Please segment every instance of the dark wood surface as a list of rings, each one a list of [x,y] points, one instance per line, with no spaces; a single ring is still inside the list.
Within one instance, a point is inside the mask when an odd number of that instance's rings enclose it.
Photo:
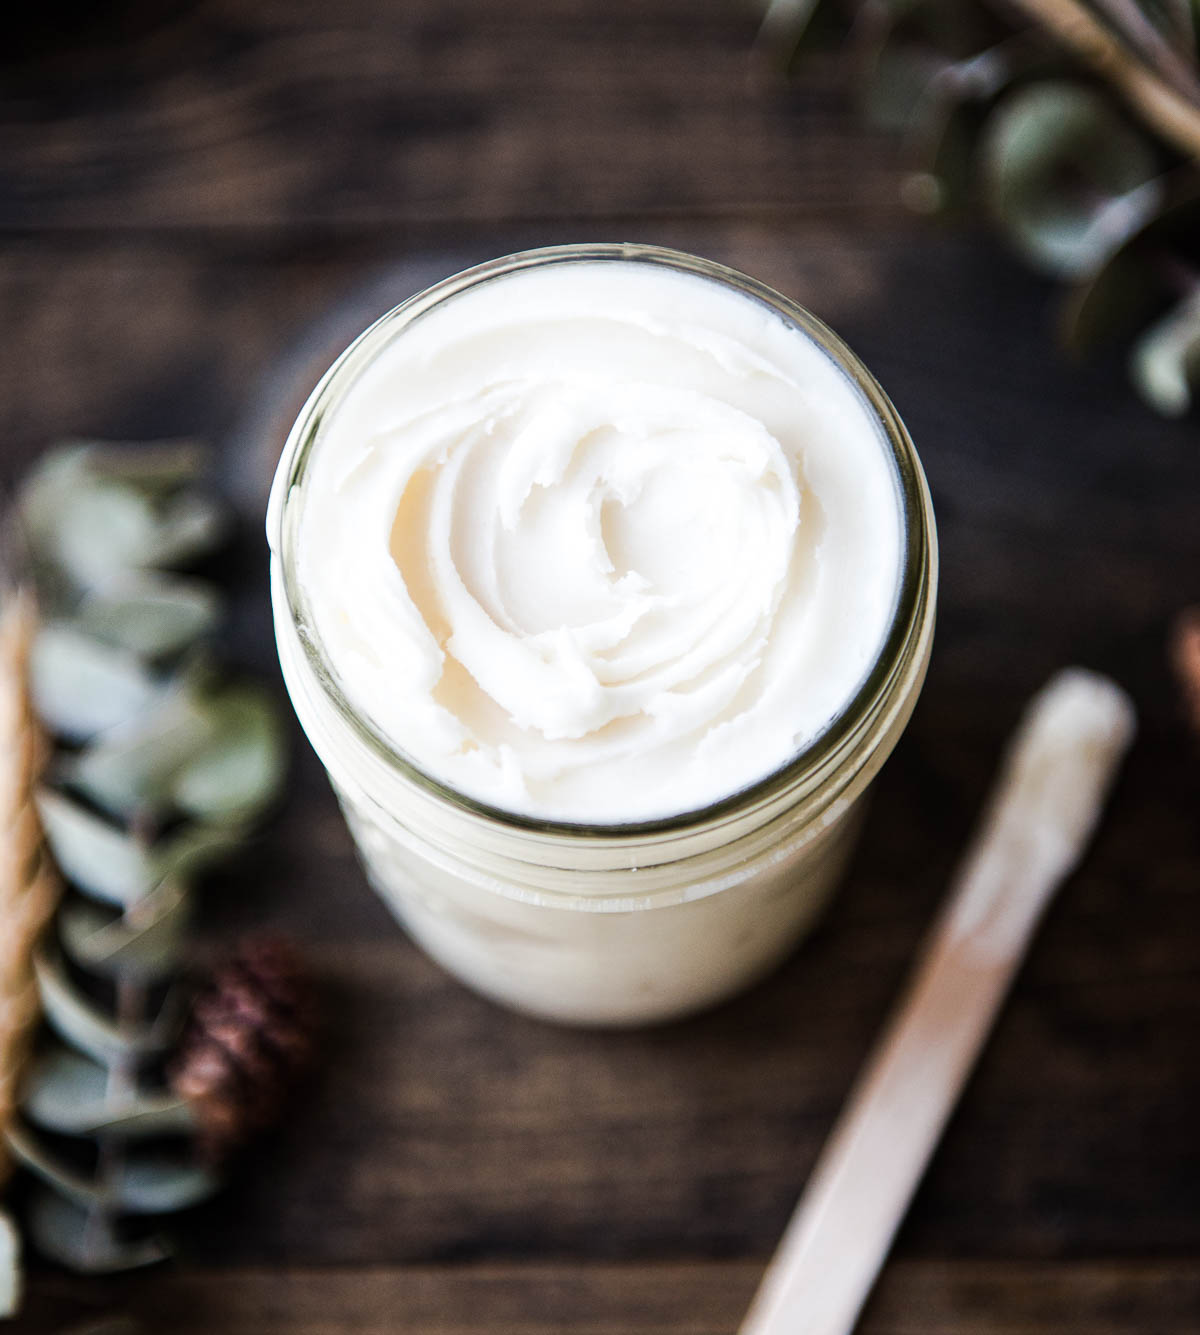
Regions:
[[[752,50],[753,14],[729,0],[406,0],[129,3],[99,15],[62,3],[26,15],[0,53],[0,448],[9,481],[55,436],[200,434],[213,440],[248,521],[227,567],[239,590],[233,627],[238,654],[273,675],[260,510],[286,418],[336,344],[414,288],[472,258],[549,240],[626,237],[673,243],[744,267],[829,318],[874,369],[912,427],[935,493],[944,562],[938,645],[923,702],[881,781],[852,875],[818,935],[774,979],[708,1016],[653,1032],[583,1036],[507,1015],[457,986],[408,944],[366,887],[320,771],[299,735],[288,804],[248,857],[211,891],[202,929],[213,943],[263,922],[288,929],[308,947],[326,991],[330,1030],[322,1072],[227,1194],[183,1224],[181,1260],[157,1272],[99,1284],[36,1267],[24,1330],[115,1309],[139,1312],[149,1330],[506,1332],[510,1335],[732,1332],[945,884],[1022,702],[1055,667],[1078,661],[1113,673],[1136,697],[1143,729],[1093,852],[1053,909],[905,1225],[861,1329],[878,1334],[1184,1333],[1200,1324],[1200,752],[1184,730],[1162,651],[1170,616],[1200,595],[1200,432],[1150,417],[1126,389],[1118,361],[1080,369],[1053,351],[1051,295],[983,235],[915,224],[898,212],[892,149],[857,130],[832,64],[788,89]]]

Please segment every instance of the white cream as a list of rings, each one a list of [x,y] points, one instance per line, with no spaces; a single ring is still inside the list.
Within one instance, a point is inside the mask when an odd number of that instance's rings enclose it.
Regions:
[[[515,813],[594,824],[650,820],[705,806],[768,775],[810,743],[850,700],[879,654],[896,598],[902,544],[898,482],[884,433],[856,387],[816,343],[758,300],[706,279],[630,260],[526,268],[472,287],[402,328],[332,407],[311,460],[297,528],[298,576],[317,635],[348,702],[424,772],[465,794]]]
[[[790,324],[741,277],[654,247],[569,247],[499,260],[423,294],[370,329],[329,373],[301,413],[282,454],[268,518],[279,661],[299,718],[330,775],[370,878],[415,940],[466,983],[510,1005],[556,1021],[610,1025],[664,1020],[715,1002],[773,967],[813,923],[851,849],[862,797],[910,717],[928,661],[936,585],[936,544],[929,498],[911,442],[853,356]],[[714,811],[702,806],[776,770],[842,712],[838,747]],[[492,816],[423,781],[395,752],[456,788],[509,810],[583,822],[578,830]],[[697,808],[662,826],[618,825]]]

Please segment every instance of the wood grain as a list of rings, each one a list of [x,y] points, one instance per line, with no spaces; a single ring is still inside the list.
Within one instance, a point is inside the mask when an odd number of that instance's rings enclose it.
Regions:
[[[900,1240],[901,1256],[1191,1255],[1200,1250],[1197,1031],[1197,757],[1180,726],[1161,647],[1168,617],[1200,592],[1200,457],[1189,429],[1152,422],[1116,376],[1055,365],[1035,324],[1039,289],[978,239],[911,235],[901,248],[815,223],[783,235],[751,225],[662,229],[658,236],[731,261],[780,284],[831,317],[876,368],[913,427],[936,494],[944,562],[939,636],[928,686],[908,735],[885,771],[851,880],[818,938],[763,988],[697,1022],[643,1035],[577,1036],[518,1020],[470,996],[409,947],[365,885],[321,772],[298,733],[291,801],[248,859],[212,888],[206,928],[214,941],[269,920],[308,942],[329,989],[335,1022],[327,1069],[293,1122],[231,1193],[188,1225],[188,1247],[203,1264],[382,1264],[494,1257],[663,1258],[768,1254],[890,999],[965,837],[1021,702],[1055,666],[1076,658],[1111,673],[1133,691],[1145,726],[1094,854],[1054,911]],[[280,345],[319,346],[329,338],[327,305],[383,308],[435,260],[396,253],[262,256],[217,239],[208,245],[24,244],[0,258],[0,313],[26,334],[0,366],[9,474],[51,433],[98,431],[122,436],[196,430],[223,443],[226,475],[261,489],[275,443],[254,433],[263,396],[288,398],[268,369]],[[238,654],[275,677],[258,514],[251,514],[227,569],[239,587],[234,628]]]
[[[739,1260],[635,1265],[553,1263],[409,1268],[227,1270],[143,1279],[130,1289],[129,1309],[147,1322],[147,1328],[185,1335],[218,1329],[227,1335],[381,1335],[415,1330],[427,1335],[630,1335],[729,1335],[748,1300],[760,1267]],[[877,1290],[859,1328],[861,1335],[1051,1335],[1075,1329],[1094,1335],[1122,1335],[1130,1329],[1173,1335],[1193,1332],[1200,1303],[1200,1266],[1127,1261],[1052,1264],[910,1261],[892,1265]],[[38,1299],[38,1319],[88,1310],[74,1295],[48,1285]]]
[[[763,213],[815,207],[865,218],[896,181],[885,155],[863,152],[864,137],[828,96],[837,68],[820,61],[798,90],[789,91],[754,42],[754,6],[717,1],[614,5],[608,0],[537,3],[382,4],[369,0],[338,4],[336,22],[293,0],[212,3],[167,6],[158,23],[67,31],[52,52],[7,70],[8,99],[0,125],[0,227],[83,229],[273,228],[282,230],[510,223],[569,218],[578,221]]]

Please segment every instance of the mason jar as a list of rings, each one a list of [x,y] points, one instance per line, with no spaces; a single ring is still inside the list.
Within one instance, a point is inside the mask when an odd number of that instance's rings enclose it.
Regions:
[[[453,975],[496,1001],[549,1020],[581,1025],[618,1026],[664,1021],[711,1005],[769,972],[816,921],[851,853],[867,788],[895,744],[913,709],[926,671],[933,628],[937,565],[934,523],[926,481],[907,431],[877,382],[841,340],[802,307],[743,274],[701,259],[645,245],[551,247],[497,260],[448,279],[403,303],[364,332],[326,373],[296,420],[279,463],[268,514],[274,617],[283,674],[298,717],[329,776],[368,876],[412,938]],[[588,824],[536,818],[490,807],[424,772],[348,702],[307,606],[297,567],[298,527],[309,470],[326,422],[344,393],[384,347],[432,308],[475,285],[524,267],[609,260],[665,266],[715,281],[767,306],[824,351],[848,378],[877,427],[894,471],[904,547],[890,623],[868,672],[844,707],[815,739],[780,769],[717,802],[662,819],[620,824]]]

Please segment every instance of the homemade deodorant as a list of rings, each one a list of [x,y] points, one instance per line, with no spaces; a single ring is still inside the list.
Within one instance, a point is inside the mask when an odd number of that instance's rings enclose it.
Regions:
[[[656,819],[709,805],[786,764],[821,731],[856,691],[878,651],[895,601],[901,550],[898,488],[882,431],[845,375],[816,345],[764,305],[703,278],[642,264],[595,263],[522,270],[460,293],[393,338],[331,412],[299,521],[298,571],[316,631],[349,702],[420,769],[450,788],[510,812],[593,825]]]
[[[531,252],[454,279],[376,324],[329,373],[297,424],[280,468],[270,519],[280,651],[295,705],[335,784],[372,877],[430,951],[482,990],[541,1013],[593,1023],[658,1018],[708,1001],[780,955],[823,897],[846,836],[839,828],[912,707],[929,634],[923,608],[899,607],[914,528],[895,432],[819,325],[791,318],[783,299],[717,266],[649,248],[593,247]],[[912,621],[899,697],[885,699],[871,753],[807,788],[796,766],[865,695],[901,613]],[[909,490],[928,507],[914,455]]]

